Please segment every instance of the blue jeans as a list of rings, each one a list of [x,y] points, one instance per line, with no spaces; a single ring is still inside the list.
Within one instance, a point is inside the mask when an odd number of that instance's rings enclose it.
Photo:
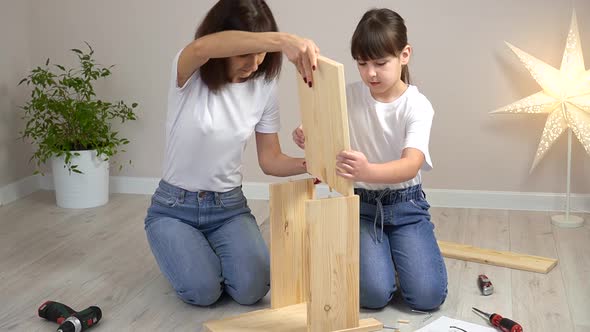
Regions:
[[[390,301],[398,288],[396,281],[396,274],[399,281],[399,287],[404,300],[411,308],[419,310],[431,310],[439,307],[446,300],[447,290],[447,275],[445,265],[433,231],[434,227],[430,220],[429,206],[420,184],[403,190],[375,190],[355,189],[355,193],[360,196],[360,303],[362,307],[374,309],[385,307]]]
[[[270,264],[269,253],[261,235],[259,228],[240,187],[224,193],[203,191],[199,192],[190,192],[174,186],[161,180],[159,186],[152,197],[152,203],[147,212],[145,227],[149,244],[161,271],[182,300],[191,304],[205,306],[212,304],[218,300],[224,290],[238,303],[246,305],[255,303],[266,295],[270,287]]]

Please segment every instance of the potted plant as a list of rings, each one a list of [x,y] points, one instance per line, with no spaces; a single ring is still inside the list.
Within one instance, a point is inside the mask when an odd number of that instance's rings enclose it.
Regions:
[[[50,65],[50,59],[46,61],[45,66],[33,69],[19,84],[26,84],[32,88],[30,100],[23,106],[25,125],[21,138],[30,140],[37,146],[31,158],[37,164],[35,174],[39,173],[42,165],[50,160],[58,206],[68,208],[85,208],[99,206],[108,203],[109,183],[109,160],[120,151],[125,152],[120,148],[129,143],[128,139],[121,137],[112,127],[112,121],[136,120],[136,102],[129,106],[122,101],[108,102],[97,98],[94,89],[94,83],[99,79],[110,76],[112,66],[106,67],[96,63],[93,57],[94,51],[87,42],[88,50],[72,49],[79,61],[79,66],[70,69],[58,64]]]

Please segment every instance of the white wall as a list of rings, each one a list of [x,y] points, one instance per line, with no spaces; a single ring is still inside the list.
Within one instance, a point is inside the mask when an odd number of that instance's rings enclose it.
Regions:
[[[325,55],[345,64],[347,80],[358,80],[358,74],[349,54],[349,40],[358,20],[367,8],[386,6],[398,11],[407,21],[410,42],[415,52],[410,67],[413,81],[434,105],[436,113],[432,134],[431,148],[435,169],[424,177],[427,188],[530,192],[565,192],[566,140],[562,137],[535,171],[529,175],[529,171],[545,121],[545,116],[488,115],[490,111],[536,92],[541,89],[503,42],[509,42],[556,67],[560,64],[572,11],[571,3],[575,3],[586,62],[590,68],[590,1],[579,0],[568,2],[551,0],[493,1],[452,0],[448,1],[318,1],[304,0],[296,2],[268,0],[281,29],[313,38]],[[41,64],[48,56],[55,62],[68,63],[74,59],[66,50],[83,46],[83,40],[95,46],[97,60],[105,64],[117,64],[112,80],[99,85],[99,93],[106,97],[140,102],[140,119],[120,129],[132,142],[122,159],[133,159],[134,166],[114,174],[135,177],[160,177],[164,144],[164,126],[167,87],[171,57],[191,39],[197,25],[215,1],[209,0],[192,1],[182,0],[149,2],[136,0],[124,1],[36,0],[30,8],[27,2],[3,2],[3,7],[16,15],[1,11],[9,22],[0,22],[10,33],[3,31],[2,40],[17,41],[18,46],[10,51],[17,64],[2,65],[1,93],[20,76],[30,56],[32,65]],[[292,154],[302,155],[290,141],[290,133],[299,121],[294,69],[286,62],[280,81],[280,99],[282,107],[282,149]],[[0,153],[0,184],[30,174],[24,162],[28,157],[22,147],[6,143],[14,133],[15,115],[3,114],[0,151],[19,152],[15,158]],[[590,158],[576,140],[574,144],[573,193],[590,194]],[[260,173],[257,165],[254,144],[248,147],[245,169],[246,181],[277,181]],[[14,111],[13,107],[2,98],[2,110]],[[22,98],[20,90],[11,93]],[[19,15],[31,20],[18,20]],[[13,77],[5,78],[6,70]]]

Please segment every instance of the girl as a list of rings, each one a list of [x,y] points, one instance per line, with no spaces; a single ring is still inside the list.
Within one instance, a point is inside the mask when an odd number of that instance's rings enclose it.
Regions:
[[[269,291],[269,253],[241,189],[243,152],[248,139],[255,131],[259,165],[265,173],[276,176],[290,176],[306,172],[303,159],[289,157],[283,154],[278,141],[279,120],[276,79],[281,67],[282,52],[294,63],[311,88],[312,73],[319,51],[313,42],[291,34],[279,33],[271,11],[264,0],[221,0],[212,7],[197,30],[195,40],[178,52],[173,62],[169,92],[163,177],[154,195],[145,220],[145,228],[150,247],[162,272],[182,300],[191,304],[205,306],[216,302],[224,290],[239,304],[254,304]]]
[[[351,45],[352,56],[356,61],[362,81],[347,86],[347,97],[352,151],[342,151],[337,157],[337,175],[355,181],[355,192],[360,198],[360,302],[363,307],[376,309],[386,306],[398,288],[410,307],[420,310],[431,310],[440,306],[447,296],[447,277],[445,264],[435,238],[429,212],[429,206],[421,186],[421,170],[431,170],[432,166],[428,148],[431,125],[434,112],[430,103],[415,86],[409,85],[409,72],[407,66],[413,50],[407,41],[405,21],[396,13],[388,9],[374,9],[365,13],[353,34]],[[303,129],[299,127],[293,133],[294,142],[304,149]]]

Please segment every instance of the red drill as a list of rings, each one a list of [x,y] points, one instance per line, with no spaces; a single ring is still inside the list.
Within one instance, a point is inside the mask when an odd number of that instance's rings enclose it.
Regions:
[[[41,305],[38,310],[38,315],[42,318],[53,321],[61,325],[57,328],[57,332],[81,332],[93,326],[101,319],[102,315],[100,308],[92,306],[79,312],[77,312],[68,306],[58,302],[51,301],[47,301]]]
[[[472,309],[477,313],[481,314],[488,319],[493,326],[498,327],[501,331],[506,332],[522,332],[523,330],[521,325],[511,320],[494,313],[490,314],[473,307]]]

